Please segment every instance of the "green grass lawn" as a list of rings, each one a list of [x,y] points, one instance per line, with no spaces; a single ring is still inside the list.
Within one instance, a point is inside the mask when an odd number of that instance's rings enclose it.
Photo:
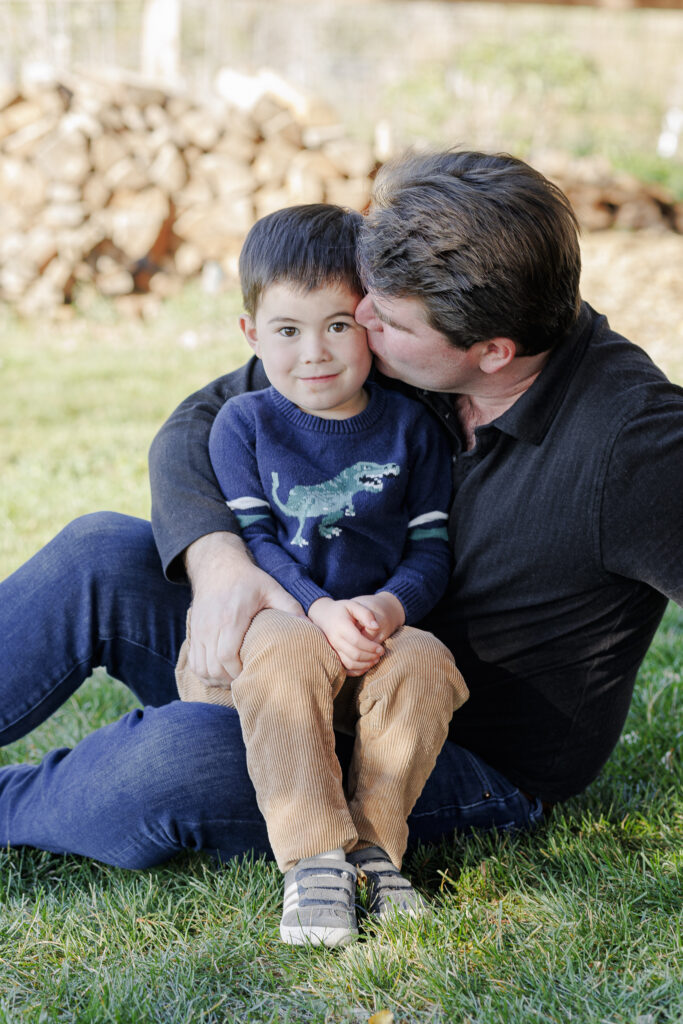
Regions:
[[[594,1022],[602,1024],[672,1024],[683,1020],[683,804],[680,748],[683,725],[683,612],[670,607],[643,668],[624,735],[601,777],[582,795],[556,811],[534,835],[515,839],[484,837],[418,850],[408,868],[433,905],[433,915],[416,922],[365,930],[363,941],[337,952],[283,948],[278,939],[281,879],[271,863],[237,861],[220,870],[202,855],[189,855],[156,870],[133,874],[76,858],[18,849],[0,854],[0,1022],[271,1022],[364,1022],[380,1008],[393,1012],[395,1022]],[[6,318],[0,343],[3,400],[0,406],[0,575],[6,575],[75,515],[103,507],[147,516],[146,451],[158,426],[184,394],[243,360],[247,352],[233,325],[239,302],[234,294],[211,300],[190,287],[150,324],[120,320],[106,304],[94,304],[87,318],[29,328]],[[67,745],[135,705],[123,687],[98,672],[58,714],[27,738],[0,752],[0,763],[37,758],[56,745]]]

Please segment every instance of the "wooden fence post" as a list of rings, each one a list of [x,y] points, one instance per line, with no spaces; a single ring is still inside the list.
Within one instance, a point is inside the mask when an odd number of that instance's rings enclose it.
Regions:
[[[141,52],[141,70],[145,76],[170,83],[178,80],[180,72],[180,36],[181,0],[145,0],[142,27]]]

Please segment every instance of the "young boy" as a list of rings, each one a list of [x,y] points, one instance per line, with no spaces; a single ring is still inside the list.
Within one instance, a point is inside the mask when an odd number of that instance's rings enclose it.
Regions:
[[[239,260],[245,310],[239,325],[262,362],[273,387],[233,398],[218,412],[208,444],[215,474],[255,560],[303,605],[305,619],[268,609],[255,616],[241,647],[242,671],[228,689],[204,684],[187,666],[187,640],[177,666],[180,697],[235,706],[240,716],[249,770],[278,865],[285,874],[284,910],[280,929],[284,942],[340,945],[358,936],[354,900],[357,869],[367,876],[371,911],[416,913],[420,899],[399,871],[408,835],[406,820],[436,762],[453,712],[469,694],[448,650],[432,635],[403,624],[422,619],[443,593],[451,571],[446,528],[450,491],[450,457],[439,428],[420,404],[367,381],[372,363],[365,332],[353,317],[362,293],[354,255],[361,216],[329,205],[291,207],[261,219],[249,232]],[[335,751],[334,726],[356,735],[346,792]]]

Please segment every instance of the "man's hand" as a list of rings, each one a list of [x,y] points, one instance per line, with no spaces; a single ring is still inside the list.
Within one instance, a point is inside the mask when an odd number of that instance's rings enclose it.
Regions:
[[[242,668],[239,653],[244,636],[254,616],[264,608],[273,608],[303,617],[303,608],[272,577],[256,566],[251,559],[246,546],[239,536],[228,533],[213,533],[200,538],[188,547],[185,556],[187,573],[193,588],[190,642],[188,657],[189,667],[201,678],[214,685],[225,685],[238,675]]]
[[[308,616],[324,633],[328,641],[337,653],[348,675],[355,676],[363,675],[378,662],[384,653],[384,649],[372,636],[382,630],[371,609],[356,600],[334,600],[330,598],[319,598],[309,607]]]

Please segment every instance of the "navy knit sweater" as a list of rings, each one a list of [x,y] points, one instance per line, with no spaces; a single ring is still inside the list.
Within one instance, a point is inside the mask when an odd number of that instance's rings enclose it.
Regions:
[[[243,535],[258,565],[280,582],[306,609],[319,597],[346,598],[388,590],[402,602],[408,623],[418,621],[433,607],[447,586],[450,569],[447,522],[451,492],[449,447],[436,420],[417,402],[368,382],[369,403],[361,413],[343,420],[325,419],[305,413],[273,388],[232,398],[219,411],[210,434],[209,447],[213,468],[229,507],[237,515]]]

